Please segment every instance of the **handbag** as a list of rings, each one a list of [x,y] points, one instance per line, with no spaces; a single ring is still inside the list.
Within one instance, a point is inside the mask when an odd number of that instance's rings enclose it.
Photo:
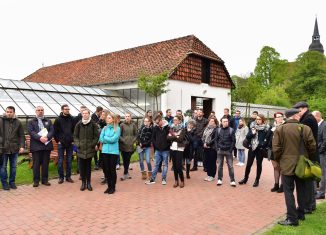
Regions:
[[[304,155],[304,150],[303,131],[303,127],[304,126],[300,125],[300,130],[301,128],[300,135],[300,139],[301,137],[300,144],[300,154],[299,159],[296,166],[295,170],[295,174],[298,178],[303,179],[309,179],[314,178],[319,181],[320,180],[322,175],[322,171],[320,166],[318,163],[314,163],[310,160]]]
[[[250,141],[246,138],[243,140],[243,146],[248,149],[251,147]]]

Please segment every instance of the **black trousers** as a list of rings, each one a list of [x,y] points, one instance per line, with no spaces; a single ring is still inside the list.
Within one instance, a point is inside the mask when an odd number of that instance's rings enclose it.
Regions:
[[[287,217],[290,221],[295,222],[299,221],[298,220],[298,216],[304,216],[304,205],[305,201],[304,197],[305,191],[304,184],[305,184],[304,180],[301,179],[293,175],[294,176],[288,176],[282,175],[283,188],[284,192],[286,206],[287,208]],[[295,200],[293,192],[294,192],[294,187],[296,188],[297,198],[298,208],[296,208]]]
[[[52,151],[47,150],[43,150],[41,151],[37,151],[32,153],[33,165],[33,181],[36,183],[40,182],[40,168],[42,165],[42,183],[44,183],[48,181],[48,169],[50,158],[50,152]]]
[[[97,152],[94,154],[94,162],[96,166],[99,166],[99,160]]]
[[[107,179],[106,171],[105,171],[104,167],[104,163],[102,151],[100,151],[99,154],[99,161],[100,167],[101,167],[104,174],[105,179]]]
[[[215,149],[211,148],[204,148],[204,153],[206,161],[206,163],[207,175],[215,178],[216,173],[217,169],[216,160],[217,162],[217,153]]]
[[[183,158],[183,151],[179,151],[173,150],[169,152],[172,158],[173,167],[174,173],[174,177],[177,182],[179,177],[181,181],[184,181],[184,177],[183,170],[182,166],[183,166],[182,162]]]
[[[108,188],[111,189],[111,188],[115,190],[116,183],[117,179],[116,168],[117,157],[118,155],[102,153],[104,166],[105,174],[107,178]]]
[[[262,151],[261,149],[255,149],[254,151],[251,149],[249,149],[247,163],[245,171],[245,178],[248,179],[249,177],[250,171],[253,164],[255,157],[256,159],[257,170],[256,173],[256,180],[259,180],[261,175],[262,169],[263,156]]]
[[[82,159],[84,158],[79,158],[80,170],[80,175],[82,179],[83,182],[90,182],[91,180],[91,166],[92,158]]]
[[[133,152],[127,152],[121,151],[123,160],[124,169],[124,173],[125,175],[128,174],[129,167],[130,163],[130,160]]]
[[[304,209],[311,210],[315,209],[316,207],[315,191],[314,184],[314,180],[312,179],[308,179],[304,181],[304,185],[305,199],[305,204]]]

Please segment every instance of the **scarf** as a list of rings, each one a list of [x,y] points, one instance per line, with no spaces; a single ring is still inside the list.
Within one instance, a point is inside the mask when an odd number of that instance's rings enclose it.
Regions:
[[[91,121],[91,117],[89,117],[89,119],[84,120],[86,119],[82,119],[82,123],[85,125],[86,125]]]
[[[258,131],[266,130],[267,131],[269,127],[267,124],[258,125],[255,123],[254,127],[252,127],[256,129],[256,133],[251,142],[253,152],[258,146],[259,144],[258,134]]]
[[[202,139],[204,143],[210,143],[212,139],[212,134],[215,128],[215,126],[212,126],[210,125],[206,127],[203,133],[203,135]]]
[[[44,127],[42,120],[44,119],[44,116],[40,117],[36,117],[38,121],[38,125],[40,132]]]

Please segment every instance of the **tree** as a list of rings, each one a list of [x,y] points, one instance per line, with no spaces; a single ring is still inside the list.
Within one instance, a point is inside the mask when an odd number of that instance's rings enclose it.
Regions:
[[[169,90],[165,89],[168,84],[167,82],[168,78],[168,72],[164,72],[158,75],[153,75],[141,74],[138,80],[138,87],[150,96],[155,98],[156,107],[156,111],[158,111],[158,97],[162,94],[168,92],[168,91]]]
[[[280,80],[280,75],[282,74],[282,70],[284,70],[287,63],[286,59],[285,61],[280,59],[280,54],[273,48],[268,46],[264,46],[261,50],[260,52],[260,56],[258,57],[256,66],[254,72],[256,79],[260,82],[262,86],[266,88],[270,87],[273,82],[276,81]]]
[[[291,105],[289,99],[288,94],[285,92],[284,87],[280,86],[276,86],[268,89],[264,90],[265,91],[258,96],[257,95],[255,102],[257,104],[262,104],[278,106],[288,107]]]

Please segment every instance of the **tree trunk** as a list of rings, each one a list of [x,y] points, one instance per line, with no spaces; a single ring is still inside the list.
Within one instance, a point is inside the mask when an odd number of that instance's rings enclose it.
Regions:
[[[156,111],[160,111],[158,109],[158,96],[155,96],[156,107]]]

